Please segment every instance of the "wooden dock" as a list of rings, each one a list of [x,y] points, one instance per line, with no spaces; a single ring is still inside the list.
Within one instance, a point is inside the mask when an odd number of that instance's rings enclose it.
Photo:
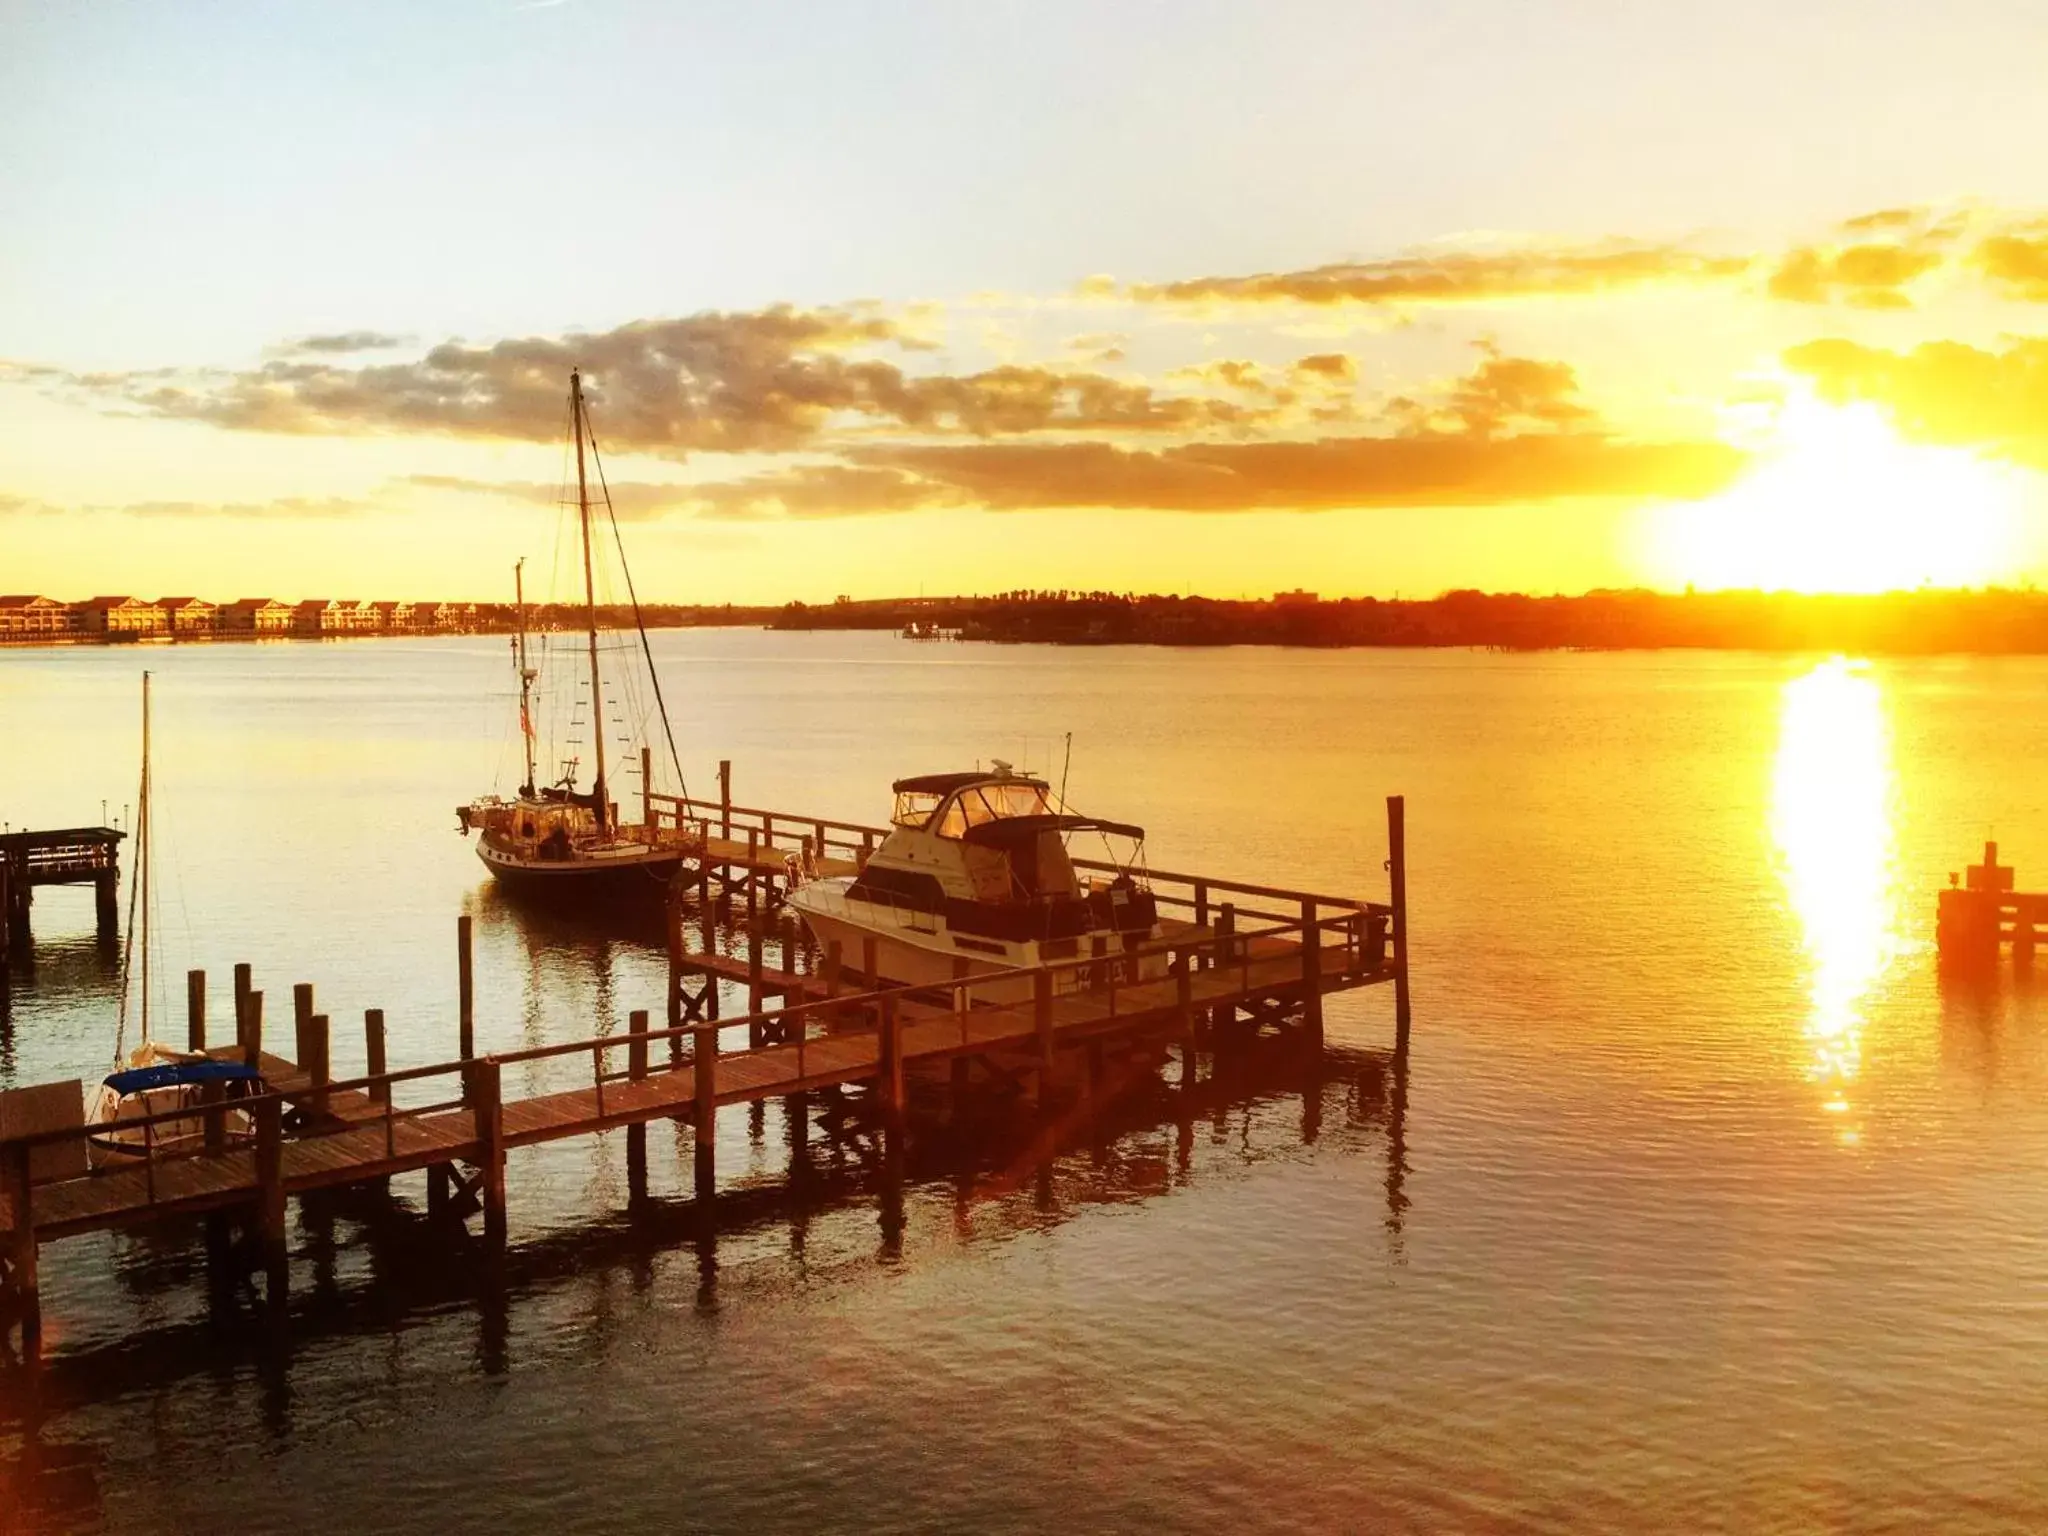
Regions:
[[[1091,955],[1045,969],[962,975],[945,987],[876,986],[834,952],[799,951],[785,939],[781,966],[767,966],[761,913],[772,882],[787,879],[787,858],[858,858],[856,838],[879,830],[730,806],[693,877],[700,893],[715,879],[750,904],[745,960],[683,949],[680,881],[671,904],[667,1023],[652,1028],[648,1010],[632,1012],[627,1032],[478,1057],[475,1050],[468,918],[459,919],[458,1056],[429,1065],[386,1071],[382,1012],[365,1015],[367,1075],[335,1082],[328,1070],[330,1025],[303,984],[293,996],[294,1057],[266,1050],[263,995],[237,967],[232,1044],[208,1041],[204,973],[188,977],[188,1046],[261,1064],[269,1091],[252,1099],[170,1111],[133,1125],[205,1122],[204,1144],[91,1169],[84,1125],[35,1123],[28,1107],[81,1098],[76,1082],[0,1095],[0,1304],[21,1323],[25,1353],[40,1334],[39,1245],[96,1230],[143,1228],[197,1213],[238,1214],[246,1231],[238,1260],[266,1274],[266,1297],[283,1304],[287,1200],[323,1189],[369,1185],[425,1169],[430,1216],[458,1219],[480,1212],[487,1247],[506,1240],[506,1154],[519,1148],[625,1127],[630,1178],[645,1184],[647,1122],[665,1119],[693,1126],[698,1197],[715,1195],[714,1123],[719,1108],[858,1084],[891,1128],[903,1124],[913,1080],[934,1076],[960,1086],[975,1071],[1043,1101],[1092,1092],[1111,1053],[1172,1048],[1191,1075],[1207,1042],[1233,1030],[1303,1029],[1320,1041],[1325,995],[1386,982],[1396,989],[1396,1052],[1405,1060],[1409,1016],[1403,802],[1388,800],[1390,899],[1384,904],[1154,871],[1148,875],[1162,908],[1184,908],[1157,943],[1123,958],[1158,956],[1169,974],[1150,980]],[[586,1084],[508,1101],[501,1090],[506,1067],[582,1057],[590,1064]],[[720,982],[747,989],[746,1012],[720,1019]],[[1030,1001],[994,1001],[1025,980]]]
[[[1948,976],[1986,977],[1996,971],[2003,952],[2009,951],[2016,969],[2031,968],[2037,943],[2048,938],[2048,894],[2019,892],[2015,888],[2015,869],[1998,863],[1998,844],[1987,840],[1982,862],[1950,876],[1950,887],[1939,893],[1937,904],[1937,955],[1939,969]]]
[[[42,886],[88,884],[95,886],[97,919],[102,935],[114,933],[118,920],[118,848],[126,833],[102,826],[40,831],[22,831],[0,834],[0,963],[8,957],[10,942],[26,941],[35,889]]]

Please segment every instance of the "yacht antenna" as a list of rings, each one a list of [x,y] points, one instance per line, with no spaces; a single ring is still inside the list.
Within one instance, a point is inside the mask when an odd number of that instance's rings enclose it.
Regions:
[[[514,643],[515,660],[520,682],[520,725],[523,737],[525,776],[521,788],[522,796],[535,796],[535,737],[530,708],[531,685],[537,674],[528,664],[526,607],[523,595],[523,557],[515,564],[515,590],[517,609],[517,627]]]
[[[579,516],[586,592],[586,622],[591,689],[591,720],[595,757],[594,806],[598,832],[601,837],[610,832],[603,738],[604,715],[599,664],[591,541],[591,516],[585,468],[585,420],[580,371],[571,370],[572,423],[576,441]]]

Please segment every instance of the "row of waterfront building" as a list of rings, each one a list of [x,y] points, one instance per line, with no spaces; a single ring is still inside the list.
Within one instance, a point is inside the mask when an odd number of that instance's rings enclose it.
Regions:
[[[514,611],[506,605],[463,603],[311,599],[290,604],[273,598],[246,598],[219,605],[198,597],[144,598],[124,595],[95,597],[81,602],[67,602],[39,595],[0,595],[0,640],[129,639],[156,636],[183,638],[450,632],[504,627],[514,621]]]

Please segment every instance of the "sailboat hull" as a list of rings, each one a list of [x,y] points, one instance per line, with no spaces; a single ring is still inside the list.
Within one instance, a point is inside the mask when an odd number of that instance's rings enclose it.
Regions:
[[[563,860],[525,859],[484,842],[477,847],[479,859],[499,882],[522,897],[566,906],[625,902],[662,905],[673,876],[686,860],[681,849],[640,847]]]

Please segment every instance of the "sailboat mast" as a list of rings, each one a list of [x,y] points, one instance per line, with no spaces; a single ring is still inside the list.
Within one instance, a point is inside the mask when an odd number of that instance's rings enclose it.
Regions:
[[[150,976],[151,782],[151,675],[146,669],[143,675],[142,725],[142,769],[139,794],[138,878],[141,928],[140,1001],[141,1038],[144,1044],[150,1043]]]
[[[572,371],[572,421],[575,434],[579,509],[586,594],[586,620],[591,689],[591,719],[595,752],[595,807],[598,831],[601,835],[610,831],[603,737],[604,718],[598,655],[597,629],[592,560],[591,519],[585,464],[585,423],[580,371]]]
[[[531,795],[535,793],[535,738],[530,706],[530,694],[534,673],[528,666],[526,608],[523,595],[523,556],[515,565],[515,593],[517,609],[517,627],[514,646],[516,663],[520,681],[520,720],[524,749],[525,776],[522,782],[522,794]]]

